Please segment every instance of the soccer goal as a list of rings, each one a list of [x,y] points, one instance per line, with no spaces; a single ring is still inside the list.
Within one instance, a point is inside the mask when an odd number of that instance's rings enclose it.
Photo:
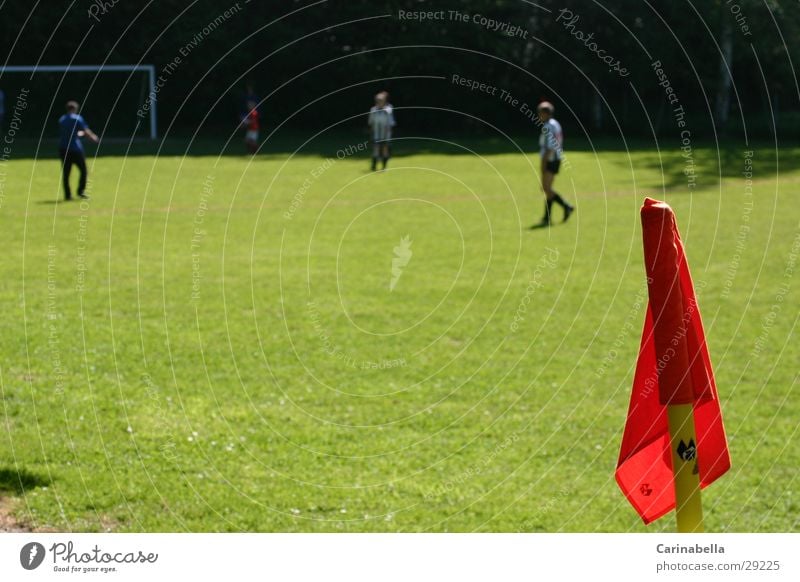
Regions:
[[[97,129],[104,125],[112,128],[106,135],[135,135],[140,126],[146,133],[149,120],[149,139],[157,139],[157,96],[155,66],[148,64],[134,65],[13,65],[0,67],[0,89],[5,89],[6,105],[14,98],[8,89],[15,86],[33,85],[32,97],[40,103],[54,99],[76,99],[84,103],[87,121]],[[12,82],[9,73],[30,73],[28,79]],[[141,77],[137,83],[135,76]],[[106,75],[111,72],[117,75]]]

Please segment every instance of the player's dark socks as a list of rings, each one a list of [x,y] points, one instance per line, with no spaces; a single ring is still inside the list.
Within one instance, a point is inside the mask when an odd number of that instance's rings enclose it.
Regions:
[[[554,193],[554,195],[552,199],[551,200],[557,203],[565,209],[569,207],[570,205],[566,203],[566,202],[558,193]]]
[[[546,200],[545,205],[545,209],[543,217],[541,221],[542,224],[551,224],[552,208],[553,201],[551,198],[550,200]]]
[[[389,158],[387,157],[383,157],[382,160],[382,169],[384,169],[385,170],[387,166]]]
[[[373,157],[372,160],[371,170],[374,171],[376,171],[377,167],[377,163],[378,159],[377,157]]]
[[[563,221],[566,222],[569,218],[571,214],[575,211],[575,207],[571,205],[567,205],[564,210],[564,216]]]

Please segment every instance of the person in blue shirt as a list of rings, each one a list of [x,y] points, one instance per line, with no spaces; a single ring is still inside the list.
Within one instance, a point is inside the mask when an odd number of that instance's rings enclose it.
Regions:
[[[79,198],[89,199],[85,192],[87,181],[87,170],[83,146],[81,138],[85,136],[97,144],[100,140],[89,128],[82,116],[78,114],[79,104],[75,101],[68,101],[66,105],[66,112],[59,120],[60,139],[59,148],[60,157],[62,161],[62,181],[64,189],[65,200],[71,200],[70,177],[72,166],[76,165],[80,172],[80,176],[77,194]]]

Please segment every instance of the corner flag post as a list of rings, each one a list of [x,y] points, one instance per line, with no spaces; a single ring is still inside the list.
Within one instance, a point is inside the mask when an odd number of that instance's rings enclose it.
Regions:
[[[678,532],[703,532],[703,516],[700,491],[728,471],[731,465],[720,405],[693,282],[673,210],[666,203],[646,198],[641,210],[644,257],[649,297],[628,410],[615,476],[620,489],[645,523],[649,524],[675,509]]]
[[[696,435],[694,419],[694,404],[695,398],[690,364],[694,355],[690,356],[686,341],[689,324],[686,315],[687,307],[681,284],[679,251],[675,243],[676,231],[674,215],[668,205],[646,200],[642,210],[644,251],[651,309],[654,321],[653,330],[655,354],[659,367],[659,401],[667,408],[667,415],[677,526],[679,532],[699,532],[703,530],[697,448],[698,439]]]
[[[697,465],[696,447],[681,446],[681,443],[698,443],[694,423],[693,403],[688,404],[673,404],[668,406],[667,411],[670,437],[672,466],[675,494],[677,529],[679,533],[699,533],[704,531],[699,473]]]

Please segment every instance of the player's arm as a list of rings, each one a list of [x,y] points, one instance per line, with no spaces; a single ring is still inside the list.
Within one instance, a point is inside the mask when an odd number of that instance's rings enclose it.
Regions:
[[[84,133],[89,139],[95,143],[99,143],[99,138],[90,128],[86,127],[84,127],[83,131]]]
[[[548,134],[548,136],[546,136],[545,145],[546,148],[541,157],[541,170],[543,176],[547,168],[548,161],[550,160],[553,154],[554,150]]]
[[[553,131],[548,128],[545,138],[545,151],[542,157],[542,171],[544,171],[549,160],[557,158],[556,154],[558,146],[558,143]]]
[[[90,129],[81,116],[79,116],[77,122],[78,136],[83,137],[85,136],[95,143],[99,143],[99,137]]]

